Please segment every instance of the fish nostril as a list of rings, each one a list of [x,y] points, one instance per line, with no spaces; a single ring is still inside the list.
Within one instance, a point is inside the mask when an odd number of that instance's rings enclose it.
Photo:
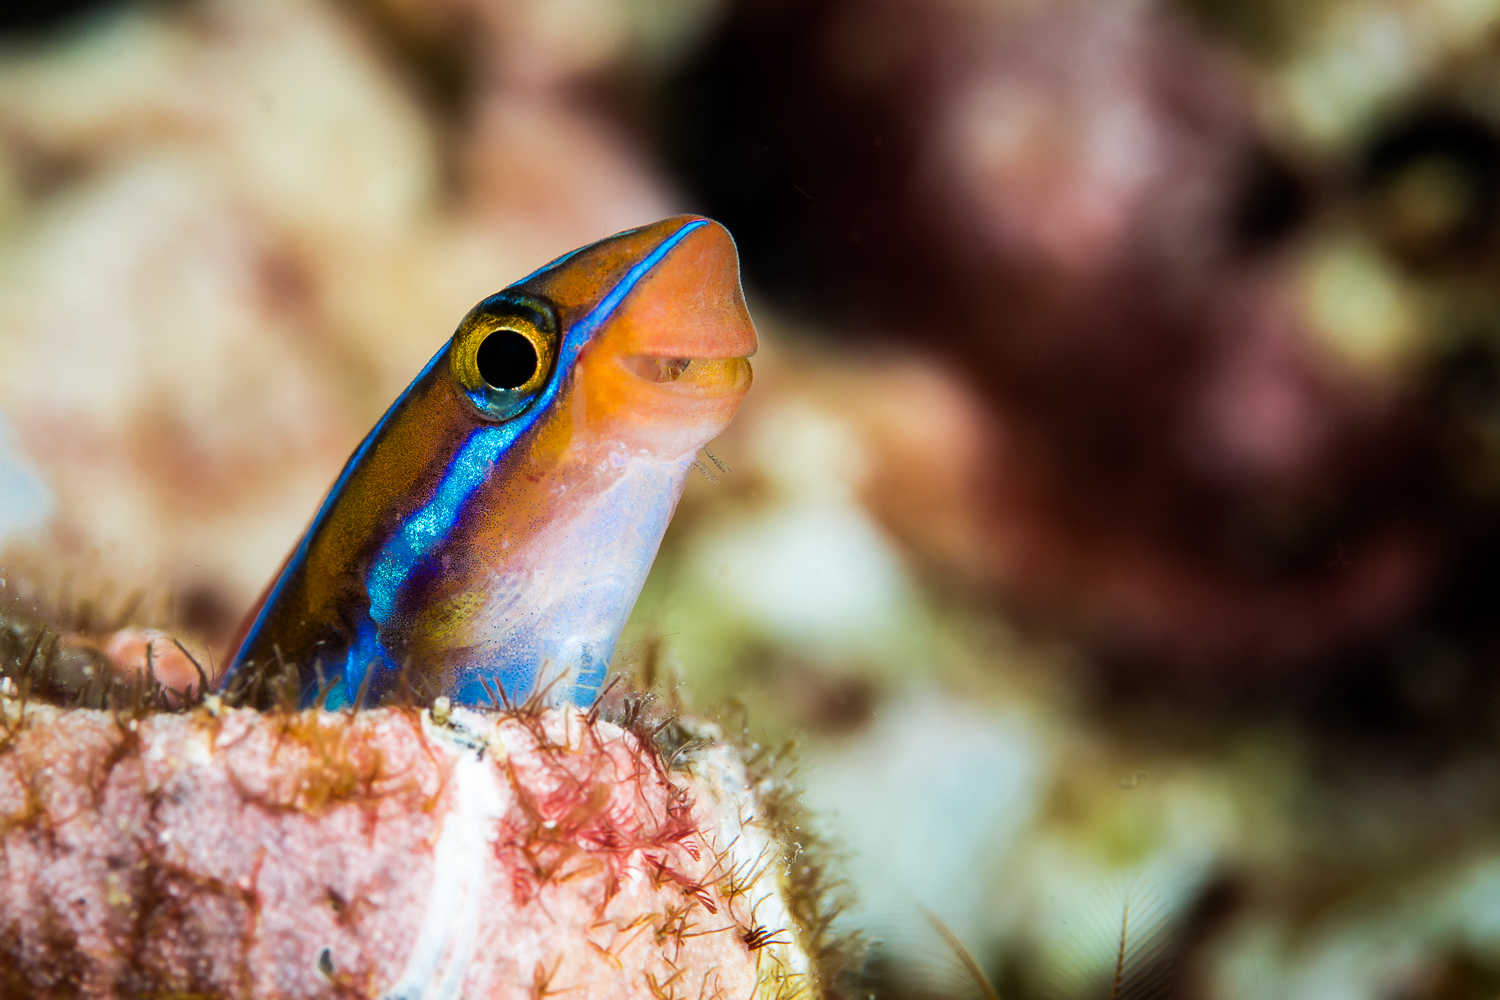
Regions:
[[[498,389],[511,390],[527,384],[534,376],[538,366],[538,354],[530,339],[515,330],[501,329],[487,336],[477,349],[475,360],[479,374],[488,384]]]

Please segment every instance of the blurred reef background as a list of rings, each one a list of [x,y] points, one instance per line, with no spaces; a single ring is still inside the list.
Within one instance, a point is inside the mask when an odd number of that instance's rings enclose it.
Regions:
[[[352,448],[476,301],[567,249],[680,210],[714,215],[738,237],[762,342],[753,394],[715,452],[733,471],[692,483],[618,657],[770,749],[792,739],[808,806],[841,852],[859,901],[845,919],[878,940],[868,990],[904,998],[940,943],[917,934],[925,904],[969,946],[1009,1000],[1046,996],[1055,970],[1086,974],[1108,956],[1079,931],[1146,886],[1170,930],[1171,997],[1213,1000],[1495,1000],[1500,975],[1500,0],[178,0],[156,3],[11,4],[0,25],[0,530],[9,599],[63,610],[81,631],[123,618],[187,631],[222,658],[231,631],[293,543]]]

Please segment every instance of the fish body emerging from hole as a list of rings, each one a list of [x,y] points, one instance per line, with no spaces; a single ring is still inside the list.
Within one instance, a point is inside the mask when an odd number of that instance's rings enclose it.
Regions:
[[[257,678],[295,673],[300,704],[373,704],[402,684],[419,700],[445,695],[458,704],[490,704],[498,694],[517,702],[541,691],[549,702],[592,702],[700,448],[724,429],[749,387],[756,334],[742,295],[736,250],[727,230],[711,221],[685,215],[626,232],[572,252],[478,304],[354,452],[302,538],[246,622],[219,689],[239,701],[262,704],[273,698]]]

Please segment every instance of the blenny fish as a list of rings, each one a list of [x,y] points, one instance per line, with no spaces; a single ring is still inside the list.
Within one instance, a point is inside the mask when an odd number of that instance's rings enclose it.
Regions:
[[[257,671],[295,670],[301,705],[374,704],[404,678],[417,691],[469,705],[490,704],[499,693],[516,702],[542,691],[549,702],[592,702],[700,449],[726,427],[749,388],[757,335],[743,298],[736,249],[728,232],[712,220],[682,215],[616,235],[567,254],[479,303],[354,451],[301,539],[246,621],[219,690],[244,690]]]

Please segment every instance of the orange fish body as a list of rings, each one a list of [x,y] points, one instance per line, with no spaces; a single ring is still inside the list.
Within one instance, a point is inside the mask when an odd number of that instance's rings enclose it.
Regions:
[[[496,685],[515,701],[544,689],[552,701],[592,702],[699,450],[725,428],[749,388],[757,335],[743,300],[735,247],[727,231],[712,221],[686,215],[628,231],[570,253],[479,304],[357,448],[287,562],[247,621],[220,690],[243,690],[260,669],[285,663],[298,671],[302,704],[374,703],[402,679],[421,696],[445,695],[459,704],[487,704]]]

